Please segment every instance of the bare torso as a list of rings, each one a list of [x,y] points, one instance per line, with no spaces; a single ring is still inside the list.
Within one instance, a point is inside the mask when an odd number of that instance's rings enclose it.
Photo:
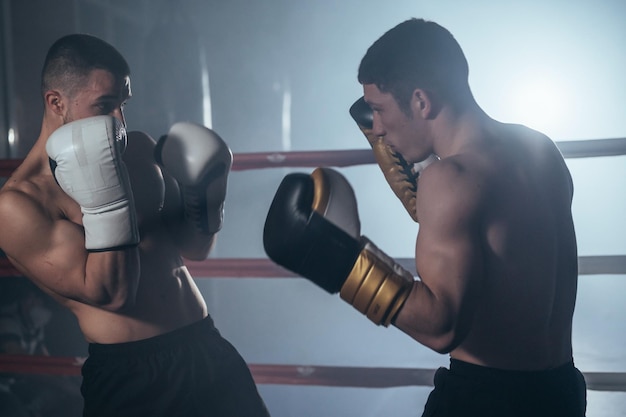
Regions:
[[[87,341],[98,343],[118,343],[138,340],[161,334],[202,319],[208,314],[204,300],[184,264],[178,249],[169,234],[160,212],[164,190],[163,174],[154,161],[153,154],[154,142],[145,136],[129,134],[128,147],[124,156],[131,180],[139,222],[141,241],[139,248],[140,276],[134,302],[119,311],[107,310],[59,295],[53,284],[43,279],[33,279],[37,285],[73,312]],[[27,194],[46,215],[51,217],[53,222],[70,222],[82,224],[80,207],[55,184],[52,176],[42,174],[36,158],[27,159],[7,183],[2,191],[17,190]],[[19,269],[28,276],[28,266],[16,264]]]
[[[484,146],[465,155],[456,156],[460,163],[482,172],[483,178],[488,178],[485,204],[479,230],[483,260],[483,277],[478,292],[472,323],[463,342],[450,353],[452,357],[469,362],[498,368],[527,370],[544,369],[558,366],[572,359],[571,340],[571,326],[577,287],[577,249],[571,213],[572,188],[570,175],[554,144],[543,136],[520,126],[496,124]]]

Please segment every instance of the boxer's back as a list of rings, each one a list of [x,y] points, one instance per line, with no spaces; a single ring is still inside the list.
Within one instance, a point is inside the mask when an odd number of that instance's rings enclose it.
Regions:
[[[577,283],[577,248],[571,212],[572,187],[570,174],[554,143],[544,136],[520,126],[498,125],[486,146],[482,146],[477,155],[470,156],[466,162],[484,171],[489,189],[481,227],[485,272],[478,307],[470,332],[465,340],[451,355],[459,359],[488,366],[509,369],[544,369],[560,365],[571,359],[571,324],[575,302]]]

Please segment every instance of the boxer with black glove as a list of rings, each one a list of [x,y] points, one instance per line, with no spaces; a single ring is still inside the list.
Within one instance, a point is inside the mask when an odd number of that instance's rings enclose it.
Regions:
[[[341,298],[353,306],[376,324],[387,326],[391,324],[410,292],[414,281],[413,276],[375,246],[367,237],[361,236],[356,199],[352,188],[343,175],[331,168],[317,168],[312,174],[294,173],[287,175],[280,184],[269,209],[264,228],[264,245],[267,255],[276,263],[312,281],[330,293],[340,293]]]

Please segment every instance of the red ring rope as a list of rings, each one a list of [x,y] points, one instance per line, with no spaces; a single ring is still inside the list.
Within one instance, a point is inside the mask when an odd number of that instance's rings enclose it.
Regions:
[[[251,364],[249,366],[256,382],[260,384],[310,385],[337,386],[368,387],[384,387],[426,385],[432,385],[434,369],[373,367],[369,368],[357,367],[345,367],[298,365],[287,365]],[[81,375],[81,366],[86,358],[78,357],[62,357],[0,354],[0,372],[76,376]]]
[[[256,384],[305,385],[348,387],[383,388],[410,386],[432,386],[433,376],[436,369],[412,368],[365,367],[328,366],[266,364],[248,364]],[[86,358],[78,357],[61,357],[2,354],[0,358],[0,372],[28,374],[35,374],[80,376],[82,364]],[[605,391],[626,391],[626,373],[614,372],[585,372],[584,375],[588,390]]]
[[[266,258],[223,258],[219,259],[209,259],[202,261],[186,261],[186,265],[193,276],[199,278],[275,278],[298,277],[298,275],[285,269]],[[626,274],[626,255],[609,255],[605,256],[579,256],[579,275],[619,275]],[[22,276],[6,258],[0,257],[0,277]],[[396,258],[395,260],[406,269],[415,274],[415,262],[413,258]]]
[[[375,159],[370,149],[355,149],[353,150],[305,151],[279,152],[243,153],[233,154],[233,171],[267,168],[286,167],[308,167],[327,166],[344,167],[374,163]],[[565,141],[555,142],[565,157],[571,158],[626,155],[626,138],[618,138],[616,139],[603,139],[572,141]],[[5,159],[0,161],[0,177],[8,177],[21,163],[23,159]]]

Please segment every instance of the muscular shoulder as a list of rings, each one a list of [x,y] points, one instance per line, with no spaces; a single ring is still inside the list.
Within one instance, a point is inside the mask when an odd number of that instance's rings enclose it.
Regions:
[[[50,219],[51,215],[43,202],[35,197],[30,193],[24,190],[24,187],[4,189],[0,193],[0,229],[2,229],[2,233],[0,233],[0,246],[4,252],[8,254],[20,247],[20,241],[27,235],[33,233],[33,229],[40,223],[38,219]]]
[[[4,224],[11,223],[15,218],[19,218],[23,216],[28,216],[29,212],[35,211],[42,214],[46,211],[45,198],[45,194],[41,188],[37,184],[27,181],[22,181],[10,186],[6,186],[0,192],[0,224]]]
[[[472,220],[478,216],[489,192],[489,179],[488,170],[480,156],[469,154],[462,154],[440,160],[430,165],[420,176],[417,193],[417,211],[421,223],[430,219],[441,219],[448,221]]]
[[[68,220],[80,224],[82,215],[79,206],[70,199],[55,183],[52,175],[34,175],[27,177],[12,177],[5,185],[0,192],[0,228],[3,232],[0,237],[0,245],[15,245],[19,239],[26,239],[41,233],[40,228],[49,227],[56,222]]]

